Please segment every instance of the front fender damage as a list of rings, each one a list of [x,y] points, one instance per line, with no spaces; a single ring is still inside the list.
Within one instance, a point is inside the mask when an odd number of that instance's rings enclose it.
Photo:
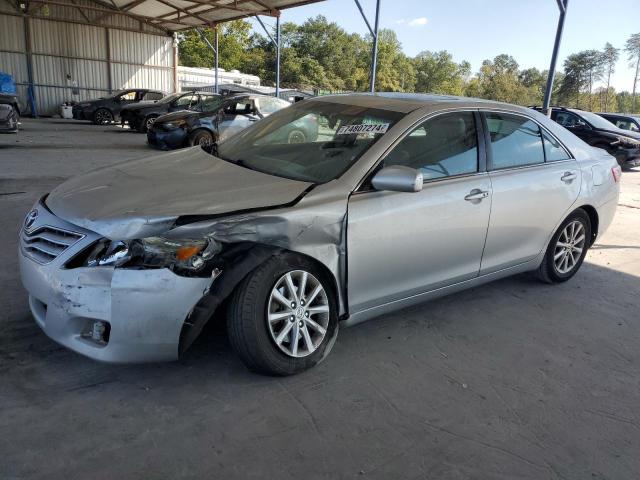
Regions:
[[[180,338],[180,356],[184,353],[198,336],[215,311],[247,275],[270,257],[286,251],[294,252],[311,257],[322,265],[331,275],[335,282],[333,286],[337,292],[340,317],[346,315],[346,198],[331,202],[319,201],[312,205],[307,205],[262,212],[255,212],[201,221],[178,226],[165,235],[170,238],[209,238],[222,244],[222,251],[215,259],[217,266],[222,272],[215,280],[209,292],[198,302],[185,322]]]

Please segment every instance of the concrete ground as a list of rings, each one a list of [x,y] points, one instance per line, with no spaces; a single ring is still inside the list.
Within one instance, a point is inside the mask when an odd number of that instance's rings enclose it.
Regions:
[[[280,379],[257,376],[247,371],[230,349],[222,327],[212,326],[182,362],[136,366],[101,365],[60,347],[45,336],[31,319],[16,269],[17,234],[20,222],[36,198],[69,176],[124,159],[152,155],[143,136],[113,127],[98,127],[73,121],[26,119],[19,135],[0,135],[0,339],[0,479],[260,479],[264,478],[481,479],[639,479],[640,473],[640,171],[623,174],[620,204],[614,224],[591,251],[580,273],[569,283],[548,287],[524,274],[413,308],[342,331],[329,358],[315,369],[296,377]]]

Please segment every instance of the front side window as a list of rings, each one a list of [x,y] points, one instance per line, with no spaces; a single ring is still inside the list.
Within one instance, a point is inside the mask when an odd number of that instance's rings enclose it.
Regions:
[[[307,100],[278,111],[219,144],[216,153],[220,158],[272,175],[315,183],[324,183],[337,178],[345,172],[374,144],[406,114],[398,112],[355,105]]]
[[[195,95],[191,94],[186,94],[178,99],[175,103],[175,107],[189,108],[196,98]]]
[[[384,166],[399,165],[407,166],[420,170],[425,180],[475,173],[478,171],[478,155],[477,134],[474,116],[472,112],[458,112],[441,115],[426,121],[404,138],[389,154],[384,161]]]
[[[134,91],[130,91],[119,95],[118,100],[122,102],[125,101],[134,101],[136,98],[136,92]]]
[[[545,157],[541,131],[536,123],[524,117],[499,113],[486,113],[486,120],[490,137],[492,157],[492,169],[503,169],[544,163]]]

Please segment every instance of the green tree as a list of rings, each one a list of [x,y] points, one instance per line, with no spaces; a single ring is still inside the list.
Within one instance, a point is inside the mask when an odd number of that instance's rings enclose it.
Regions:
[[[446,51],[433,52],[425,51],[417,55],[413,61],[416,73],[416,77],[415,90],[419,92],[456,95],[463,95],[465,90],[471,67],[468,62],[462,62],[460,65],[453,61],[452,55]]]
[[[227,70],[239,69],[244,65],[246,52],[252,45],[251,30],[251,24],[243,19],[222,24],[219,31],[219,66]],[[184,66],[214,68],[214,54],[196,30],[189,30],[179,35],[179,63]],[[203,27],[202,31],[211,44],[214,45],[215,34],[213,29]]]
[[[467,94],[471,96],[524,105],[528,104],[527,88],[519,81],[519,65],[512,56],[503,54],[495,57],[493,61],[489,60],[485,60],[475,78],[471,80],[467,89]]]

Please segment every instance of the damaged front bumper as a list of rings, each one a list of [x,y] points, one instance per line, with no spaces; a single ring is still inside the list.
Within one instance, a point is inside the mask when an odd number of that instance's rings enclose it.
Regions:
[[[103,362],[124,363],[172,360],[178,358],[180,334],[185,320],[199,300],[207,293],[213,282],[212,278],[194,278],[178,276],[168,269],[141,270],[107,267],[89,267],[65,268],[64,264],[100,237],[98,235],[63,221],[41,208],[38,223],[29,230],[33,238],[39,231],[45,232],[51,237],[56,230],[76,233],[82,237],[50,261],[34,255],[25,239],[25,230],[21,232],[19,263],[22,282],[29,294],[29,305],[36,322],[51,339],[83,355]]]

